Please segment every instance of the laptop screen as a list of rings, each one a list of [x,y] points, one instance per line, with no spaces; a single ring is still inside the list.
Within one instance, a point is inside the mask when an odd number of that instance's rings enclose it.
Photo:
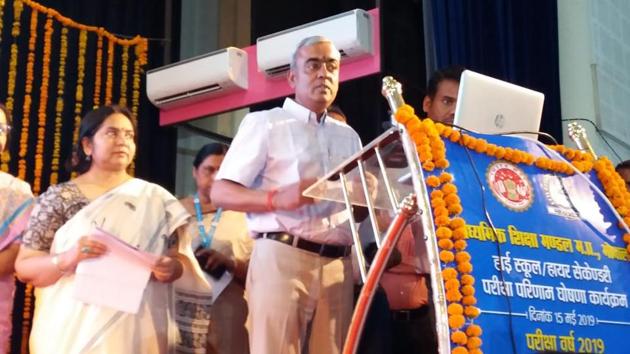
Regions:
[[[516,131],[528,131],[535,132],[539,130],[544,100],[544,94],[468,70],[464,70],[461,77],[455,114],[454,124],[473,131],[486,134],[508,133]],[[534,134],[514,134],[534,138],[538,137]]]

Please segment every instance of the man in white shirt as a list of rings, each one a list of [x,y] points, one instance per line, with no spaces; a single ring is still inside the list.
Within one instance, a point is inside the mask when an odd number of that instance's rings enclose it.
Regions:
[[[333,354],[341,352],[352,311],[352,276],[350,256],[351,234],[343,204],[323,201],[315,201],[302,195],[302,191],[345,159],[360,149],[360,139],[352,128],[327,116],[327,109],[336,97],[339,77],[340,53],[329,39],[317,36],[304,39],[298,45],[292,59],[288,80],[295,91],[295,100],[287,98],[281,108],[251,113],[244,119],[218,173],[212,192],[212,199],[219,207],[247,212],[248,227],[256,240],[247,277],[246,294],[249,310],[248,327],[250,334],[250,349],[253,354],[319,354]]]

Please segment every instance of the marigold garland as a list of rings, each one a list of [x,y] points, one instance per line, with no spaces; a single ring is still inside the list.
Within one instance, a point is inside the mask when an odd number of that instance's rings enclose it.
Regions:
[[[13,112],[18,112],[15,120],[17,124],[16,149],[18,164],[17,176],[25,180],[27,175],[27,159],[34,158],[33,183],[34,191],[38,192],[43,185],[43,158],[46,146],[44,139],[46,109],[49,105],[50,73],[51,38],[54,20],[61,22],[62,32],[60,39],[59,74],[55,107],[55,131],[53,136],[50,183],[56,183],[58,179],[59,160],[64,109],[63,97],[65,88],[68,30],[79,30],[79,55],[77,65],[77,81],[75,94],[74,113],[78,123],[83,112],[84,88],[87,40],[89,33],[99,33],[115,45],[121,45],[127,48],[127,58],[122,60],[125,66],[121,81],[126,83],[128,79],[128,49],[132,46],[139,61],[138,76],[138,92],[140,87],[140,74],[142,66],[146,64],[148,46],[146,39],[139,36],[129,39],[120,38],[102,29],[81,24],[61,15],[53,9],[45,7],[31,0],[13,0],[13,19],[10,27],[3,22],[6,0],[0,0],[0,42],[9,29],[12,39],[8,60],[6,103],[8,109]],[[28,353],[28,339],[31,323],[34,303],[32,286],[27,284],[24,297],[24,307],[22,315],[22,340],[20,349],[22,353]],[[24,62],[24,92],[18,93],[23,97],[21,113],[16,107],[16,83],[18,75],[18,62]],[[8,148],[1,154],[0,167],[3,171],[8,171],[10,158]],[[32,122],[33,109],[33,91],[41,88],[41,92],[36,94],[38,98],[37,123]],[[25,5],[30,8],[30,21],[28,29],[21,21]],[[37,89],[33,86],[40,78],[35,66],[40,60],[36,55],[42,55],[42,73]],[[42,36],[38,39],[38,32],[43,23],[39,22],[40,13],[47,17]],[[27,49],[23,56],[25,61],[19,55],[20,41],[28,41]],[[121,88],[121,99],[126,105],[128,84]],[[42,54],[38,50],[42,39],[44,40]],[[32,124],[37,124],[37,132],[31,132]],[[77,140],[78,128],[72,139]],[[32,141],[33,135],[37,135],[37,142]],[[114,71],[114,63],[108,58]],[[106,94],[109,87],[106,82]]]
[[[613,164],[605,157],[601,157],[595,162],[590,154],[582,152],[559,145],[550,147],[568,159],[570,164],[545,157],[536,157],[526,152],[489,143],[484,139],[471,136],[429,119],[421,120],[415,115],[412,106],[404,105],[395,113],[396,120],[405,126],[410,136],[416,145],[418,156],[424,170],[430,172],[436,168],[443,170],[449,166],[444,143],[440,138],[448,139],[476,152],[517,164],[535,165],[539,168],[547,171],[569,175],[574,175],[573,167],[583,173],[588,173],[594,168],[606,195],[615,209],[624,220],[618,225],[624,233],[623,240],[630,255],[630,234],[627,229],[630,219],[630,195],[622,178],[615,172]],[[448,323],[452,331],[451,340],[455,345],[451,354],[473,353],[478,354],[482,353],[481,327],[472,322],[480,313],[476,305],[474,284],[475,280],[471,274],[473,269],[470,254],[465,251],[467,245],[466,240],[465,220],[460,217],[449,217],[459,215],[463,210],[456,186],[452,182],[452,176],[446,172],[428,175],[425,181],[430,190],[431,205],[433,209],[439,248],[439,258],[444,263],[442,275],[446,290],[446,298],[449,303],[448,310]],[[457,330],[465,325],[466,318],[470,321],[464,332]],[[463,316],[458,309],[464,304]],[[452,266],[453,259],[456,264]]]
[[[107,60],[106,69],[106,81],[105,100],[105,104],[107,105],[111,104],[112,100],[113,88],[113,74],[115,43],[112,39],[108,38]]]
[[[20,0],[15,0],[13,3],[13,21],[11,31],[12,41],[10,53],[7,96],[6,103],[7,108],[12,111],[14,107],[14,96],[17,72],[18,48],[17,39],[20,35],[21,17],[23,10],[23,2]]]
[[[4,10],[5,2],[4,0],[0,0],[0,44],[2,40],[3,21],[4,15]]]
[[[24,294],[24,306],[22,318],[22,337],[23,339],[21,343],[20,352],[23,354],[29,353],[29,346],[28,348],[29,341],[24,339],[29,338],[30,328],[31,328],[32,310],[34,306],[33,286],[31,284],[27,283],[25,287]]]
[[[141,67],[147,64],[147,59],[148,41],[145,39],[135,47],[135,59],[133,65],[132,88],[132,104],[131,108],[132,116],[132,123],[137,129],[138,125],[137,119],[139,111],[140,99],[141,68]],[[135,173],[135,161],[132,162],[129,168],[129,173],[133,176]]]
[[[35,54],[37,34],[38,11],[36,9],[32,9],[30,21],[30,33],[28,45],[29,52],[27,58],[24,100],[23,107],[22,128],[21,128],[18,154],[20,158],[18,162],[18,176],[21,180],[26,178],[26,155],[28,151],[28,143],[30,123],[30,114],[32,99],[31,95],[33,87],[34,76]]]
[[[446,157],[446,148],[441,136],[446,133],[449,137],[454,133],[447,130],[445,126],[436,124],[429,119],[421,120],[416,117],[411,106],[405,105],[396,112],[396,119],[405,125],[416,146],[423,169],[429,172],[438,169],[434,174],[430,174],[425,180],[430,189],[430,201],[433,212],[437,238],[440,249],[439,257],[443,265],[442,275],[446,291],[448,322],[451,332],[451,340],[454,345],[451,354],[468,353],[467,344],[472,341],[475,350],[481,342],[475,340],[476,336],[470,336],[460,329],[465,327],[465,330],[472,325],[471,320],[478,316],[479,311],[469,303],[474,297],[474,290],[470,284],[463,285],[460,279],[465,279],[470,283],[472,268],[470,263],[471,257],[465,250],[467,243],[463,240],[465,236],[465,220],[458,216],[463,210],[452,176],[444,170],[450,165]],[[459,139],[461,135],[454,134]]]
[[[10,160],[10,156],[8,153],[8,149],[6,149],[0,153],[0,170],[6,172],[8,171],[8,163]],[[0,42],[1,44],[2,38],[3,22],[5,1],[4,0],[0,0]]]
[[[60,160],[61,139],[61,135],[63,120],[64,102],[65,78],[66,59],[68,50],[67,46],[68,42],[68,28],[64,25],[61,30],[59,61],[59,65],[57,89],[57,95],[55,109],[55,118],[53,140],[53,148],[51,164],[50,184],[57,184],[58,180]]]
[[[34,173],[33,190],[34,195],[38,195],[41,190],[42,169],[44,164],[43,160],[45,137],[47,118],[46,110],[48,101],[48,94],[50,74],[51,46],[51,42],[53,31],[53,17],[48,13],[44,27],[45,31],[44,36],[44,43],[42,63],[42,76],[40,90],[38,114],[38,118],[37,141],[35,151]]]
[[[122,54],[121,56],[122,60],[121,69],[120,92],[119,105],[126,107],[127,105],[127,90],[128,80],[129,58],[129,46],[125,45],[122,48]]]
[[[99,27],[98,32],[97,46],[96,55],[95,72],[94,81],[93,106],[94,110],[100,106],[100,101],[102,78],[102,63],[103,41],[103,35],[104,29]]]
[[[18,56],[18,48],[17,39],[20,33],[20,29],[21,15],[23,11],[23,3],[19,0],[15,0],[13,3],[13,20],[11,29],[12,43],[10,49],[9,69],[8,76],[6,106],[9,111],[13,111],[14,105],[14,98],[17,72]],[[0,170],[8,173],[9,167],[9,162],[11,161],[10,150],[11,149],[7,148],[0,154]],[[4,9],[5,0],[2,0],[2,9]],[[2,21],[3,16],[0,15],[0,24]]]

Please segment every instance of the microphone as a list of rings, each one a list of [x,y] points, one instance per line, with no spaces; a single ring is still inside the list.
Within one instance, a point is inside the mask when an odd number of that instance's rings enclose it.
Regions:
[[[568,132],[569,136],[575,143],[579,150],[588,152],[592,155],[594,159],[598,158],[593,149],[588,139],[585,128],[576,122],[568,123]]]

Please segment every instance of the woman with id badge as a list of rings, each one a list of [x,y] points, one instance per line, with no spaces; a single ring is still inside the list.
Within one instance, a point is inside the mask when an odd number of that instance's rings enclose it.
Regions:
[[[231,354],[249,354],[248,340],[245,322],[247,315],[247,305],[243,297],[244,287],[248,264],[253,245],[247,231],[245,217],[243,213],[218,209],[211,203],[210,192],[216,173],[220,166],[228,147],[218,143],[211,143],[202,147],[198,152],[193,163],[193,174],[197,191],[193,196],[180,200],[185,208],[194,216],[189,223],[188,232],[193,238],[192,245],[199,264],[206,274],[207,281],[212,284],[213,302],[211,309],[211,325],[208,337],[208,353]]]

